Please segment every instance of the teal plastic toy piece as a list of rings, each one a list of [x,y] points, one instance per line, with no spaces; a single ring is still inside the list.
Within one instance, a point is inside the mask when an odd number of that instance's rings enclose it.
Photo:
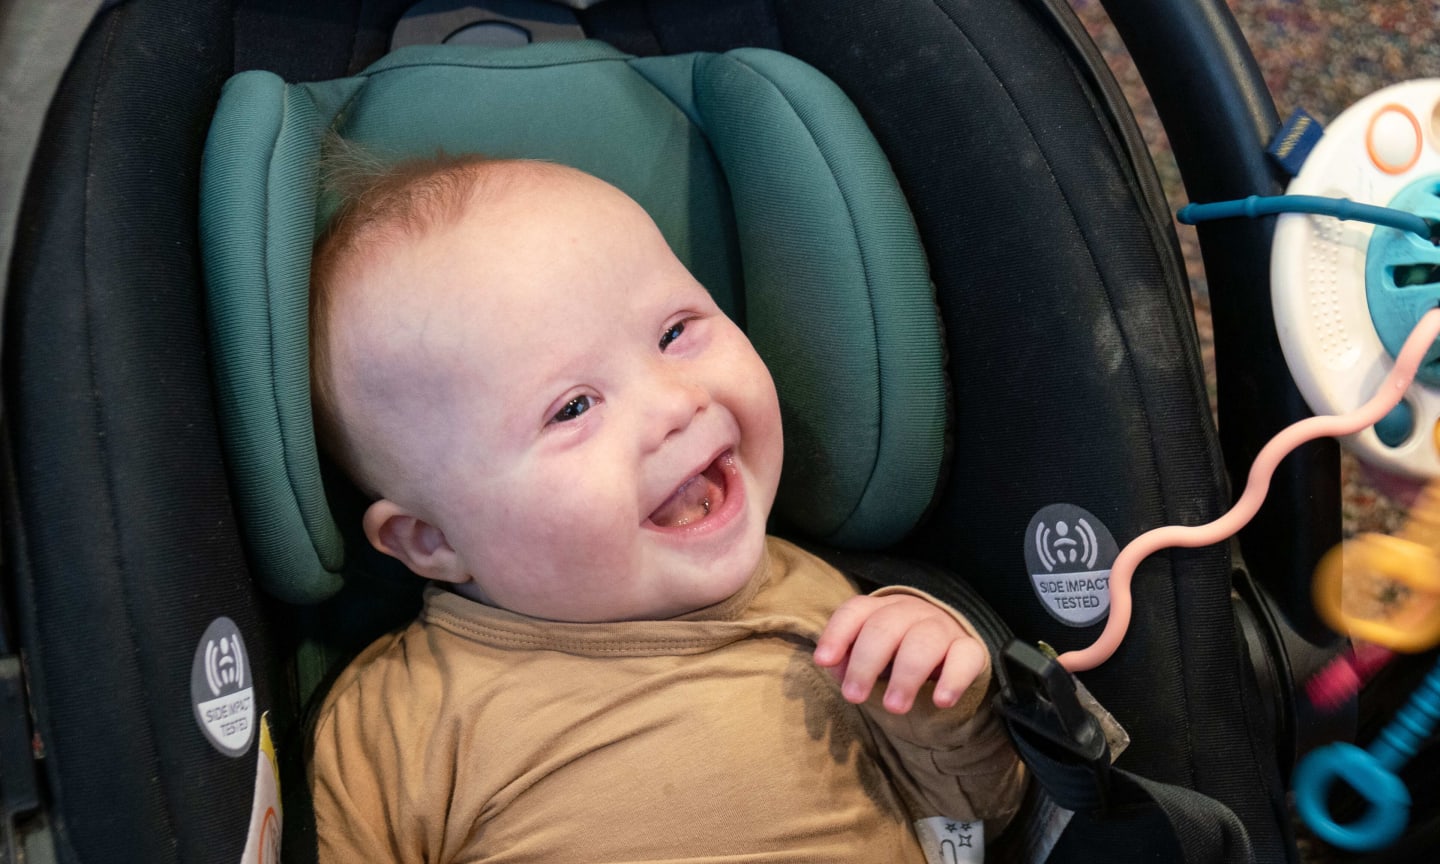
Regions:
[[[1393,358],[1424,312],[1440,304],[1440,248],[1426,238],[1411,232],[1381,225],[1374,230],[1366,254],[1366,292],[1371,319],[1386,350]],[[1389,204],[1389,208],[1407,211],[1427,219],[1440,218],[1440,176],[1432,175],[1409,184]],[[1440,386],[1440,346],[1428,353],[1415,379],[1430,386]]]
[[[1370,851],[1392,844],[1402,833],[1408,821],[1411,800],[1408,790],[1396,773],[1416,752],[1440,722],[1440,663],[1436,665],[1405,706],[1366,751],[1349,743],[1334,743],[1310,752],[1298,767],[1293,781],[1298,811],[1307,824],[1323,841],[1351,851]],[[1330,815],[1325,797],[1335,780],[1344,780],[1371,805],[1368,811],[1356,821],[1342,825]]]

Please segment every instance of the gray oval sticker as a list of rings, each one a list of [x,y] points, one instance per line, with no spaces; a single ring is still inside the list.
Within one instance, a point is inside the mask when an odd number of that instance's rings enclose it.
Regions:
[[[1105,525],[1087,510],[1072,504],[1059,503],[1045,506],[1033,516],[1027,529],[1024,554],[1033,589],[1044,607],[1055,619],[1068,626],[1083,627],[1097,622],[1107,615],[1110,607],[1109,574],[1119,549]]]
[[[231,619],[222,616],[211,622],[198,644],[192,664],[191,695],[197,722],[207,738],[216,749],[228,756],[238,758],[247,752],[254,738],[256,715],[252,675],[244,641],[237,626]]]

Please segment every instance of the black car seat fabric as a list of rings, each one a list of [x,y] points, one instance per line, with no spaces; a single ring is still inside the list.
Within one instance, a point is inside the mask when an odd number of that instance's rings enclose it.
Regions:
[[[1132,120],[1109,107],[1092,77],[1102,75],[1034,4],[919,3],[842,18],[803,2],[778,4],[786,49],[829,74],[852,98],[891,160],[920,226],[946,327],[956,405],[955,458],[941,504],[912,547],[970,579],[1021,638],[1042,638],[1060,650],[1088,644],[1099,629],[1061,626],[1039,607],[1021,553],[1032,514],[1055,501],[1080,505],[1105,523],[1119,544],[1163,524],[1203,524],[1223,512],[1228,496],[1199,366],[1194,327],[1169,220],[1150,194],[1156,187],[1148,162],[1130,159]],[[1195,789],[1226,803],[1247,827],[1258,861],[1294,857],[1272,738],[1237,643],[1230,597],[1231,562],[1228,548],[1219,546],[1154,555],[1138,568],[1131,633],[1115,658],[1082,678],[1132,734],[1132,746],[1118,763],[1157,780]]]
[[[271,709],[281,747],[298,745],[290,672],[294,619],[311,614],[269,602],[259,593],[239,537],[208,377],[197,229],[200,147],[223,81],[240,69],[267,69],[292,82],[353,76],[386,53],[388,34],[409,2],[381,0],[304,7],[266,2],[131,0],[109,7],[90,30],[51,109],[25,202],[5,325],[5,420],[8,444],[5,564],[27,666],[47,802],[61,861],[231,861],[241,856],[256,764],[220,755],[197,732],[186,691],[195,642],[217,614],[232,618],[246,635],[260,701]],[[1107,101],[1103,70],[1077,48],[1054,3],[902,0],[880,6],[802,0],[610,0],[578,14],[588,33],[638,56],[756,45],[783,50],[816,67],[845,91],[886,153],[923,240],[947,337],[955,416],[937,507],[900,549],[964,574],[1022,637],[1068,648],[1087,643],[1095,631],[1057,623],[1036,598],[1023,557],[1028,522],[1041,506],[1064,501],[1086,508],[1122,543],[1157,524],[1206,522],[1227,501],[1177,259],[1130,121]],[[1277,765],[1230,611],[1228,549],[1168,552],[1141,566],[1132,636],[1113,661],[1083,678],[1132,733],[1120,765],[1219,801],[1242,821],[1258,861],[1294,859]],[[1087,834],[1062,843],[1055,860],[1108,860],[1122,848],[1097,819]],[[287,837],[287,860],[305,860],[305,836]]]
[[[270,621],[247,567],[230,506],[214,413],[199,287],[198,176],[207,118],[229,69],[230,10],[210,2],[181,17],[135,3],[112,9],[91,28],[49,112],[35,169],[29,180],[6,317],[5,414],[15,501],[7,517],[5,570],[16,594],[44,786],[60,861],[239,861],[247,834],[256,773],[255,759],[223,756],[198,731],[190,698],[191,657],[210,620],[225,615],[240,627],[257,666],[255,700],[284,716],[283,670],[267,664]]]

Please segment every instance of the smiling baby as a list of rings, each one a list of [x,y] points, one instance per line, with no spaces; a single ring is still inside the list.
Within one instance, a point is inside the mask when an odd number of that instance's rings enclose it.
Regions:
[[[373,499],[362,520],[368,541],[430,582],[418,620],[368,647],[337,679],[317,720],[310,770],[322,862],[925,861],[935,819],[973,839],[1000,830],[1018,808],[1024,771],[988,704],[990,657],[964,618],[925,594],[897,587],[864,596],[835,568],[765,531],[783,461],[780,410],[770,374],[748,341],[674,255],[642,207],[602,180],[556,164],[469,156],[411,161],[378,173],[348,199],[317,245],[312,271],[312,395],[321,448]]]

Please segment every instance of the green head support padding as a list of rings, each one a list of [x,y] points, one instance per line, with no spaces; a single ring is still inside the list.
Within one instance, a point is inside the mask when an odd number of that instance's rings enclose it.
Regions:
[[[317,602],[339,590],[345,566],[344,547],[323,484],[310,411],[308,360],[309,265],[313,242],[334,207],[321,193],[320,149],[329,130],[391,161],[442,151],[544,159],[580,168],[621,188],[649,212],[678,256],[747,332],[775,378],[782,405],[787,455],[775,512],[778,522],[814,540],[843,547],[879,549],[912,529],[936,495],[945,438],[944,356],[937,310],[915,226],[888,163],[851,104],[833,83],[797,59],[761,49],[636,59],[597,42],[560,42],[505,49],[438,45],[400,49],[353,78],[289,86],[269,72],[242,72],[227,84],[211,128],[202,175],[202,234],[214,365],[223,434],[241,522],[258,576],[273,595],[292,602]]]

